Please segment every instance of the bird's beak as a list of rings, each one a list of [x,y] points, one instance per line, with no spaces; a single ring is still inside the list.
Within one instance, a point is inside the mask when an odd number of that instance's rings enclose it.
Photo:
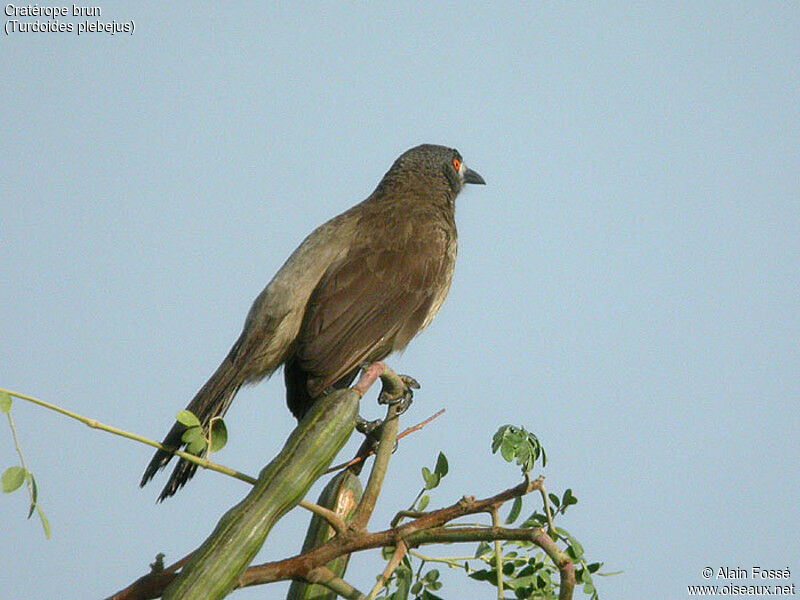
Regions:
[[[467,168],[464,172],[464,183],[485,185],[485,181],[481,175],[475,171],[471,169]]]

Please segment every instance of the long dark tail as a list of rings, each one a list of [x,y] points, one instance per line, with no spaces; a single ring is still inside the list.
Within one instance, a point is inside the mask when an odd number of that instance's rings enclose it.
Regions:
[[[204,427],[208,427],[212,417],[222,417],[229,407],[235,395],[244,382],[241,372],[234,364],[232,358],[233,350],[211,377],[190,402],[187,408],[198,417]],[[175,494],[195,473],[197,466],[184,460],[180,459],[158,499],[159,502]],[[171,452],[159,449],[154,455],[143,475],[140,486],[147,484],[157,472],[169,463],[173,456]],[[162,442],[164,446],[172,450],[177,450],[183,445],[181,438],[186,427],[176,421]]]

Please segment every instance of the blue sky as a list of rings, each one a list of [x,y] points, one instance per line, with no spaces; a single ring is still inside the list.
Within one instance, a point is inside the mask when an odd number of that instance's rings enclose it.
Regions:
[[[683,598],[706,566],[791,568],[793,582],[800,582],[800,492],[800,302],[800,9],[793,3],[620,4],[308,3],[107,3],[99,20],[135,23],[135,35],[32,33],[2,37],[0,225],[0,385],[48,400],[110,424],[158,439],[235,341],[251,302],[302,238],[323,221],[366,197],[397,155],[422,141],[454,146],[489,185],[467,189],[458,200],[459,258],[451,294],[433,325],[389,364],[423,383],[405,426],[446,407],[446,415],[400,446],[372,525],[377,528],[415,497],[423,464],[431,467],[440,449],[450,457],[451,472],[432,502],[446,505],[464,494],[488,495],[517,483],[517,471],[489,456],[490,437],[502,423],[522,424],[537,434],[548,451],[547,486],[555,492],[571,487],[579,500],[561,523],[617,576],[598,580],[601,598]],[[151,451],[17,401],[12,412],[54,536],[45,542],[20,493],[0,498],[3,598],[103,598],[142,574],[157,551],[174,560],[196,546],[246,488],[204,472],[173,500],[154,505],[162,478],[141,491],[137,483]],[[278,378],[240,393],[227,419],[231,439],[219,461],[253,474],[274,455],[293,426]],[[279,524],[258,560],[278,558],[299,547],[308,517],[297,509]],[[381,567],[373,556],[353,561],[348,579],[364,590]],[[455,579],[446,597],[488,597],[493,592]],[[16,463],[10,432],[0,427],[0,469]],[[282,597],[284,587],[236,592],[236,598]],[[362,412],[378,416],[373,397],[364,399]]]

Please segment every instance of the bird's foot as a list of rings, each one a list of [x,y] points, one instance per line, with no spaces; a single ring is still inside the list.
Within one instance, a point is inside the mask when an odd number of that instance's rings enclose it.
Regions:
[[[356,422],[356,429],[366,437],[358,454],[367,457],[370,453],[375,454],[379,446],[383,431],[384,419],[378,419],[369,421],[358,415]]]
[[[403,414],[411,405],[413,401],[413,390],[420,388],[420,384],[411,376],[398,374],[397,376],[403,384],[402,388],[398,390],[389,390],[385,385],[379,395],[378,402],[380,404],[390,405],[397,404],[397,415]]]
[[[356,430],[368,437],[374,434],[375,431],[379,432],[384,420],[380,419],[369,421],[359,415],[358,414],[356,421]]]

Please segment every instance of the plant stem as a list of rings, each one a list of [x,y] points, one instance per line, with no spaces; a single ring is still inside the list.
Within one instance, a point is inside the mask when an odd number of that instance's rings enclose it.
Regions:
[[[418,552],[409,550],[409,554],[413,556],[421,561],[444,564],[454,568],[463,568],[463,562],[468,561],[476,560],[475,556],[453,557],[445,557],[439,558],[426,556]]]
[[[33,488],[33,484],[26,465],[23,453],[22,452],[18,437],[10,411],[7,414],[8,421],[16,451],[20,459],[20,465],[24,470],[26,474],[25,481],[31,499],[31,503],[34,504]]]
[[[172,453],[203,468],[221,473],[252,485],[256,482],[255,478],[224,466],[186,452],[165,447],[160,443],[142,436],[125,431],[99,422],[68,410],[33,397],[0,388],[0,392],[5,392],[14,397],[24,400],[66,416],[82,423],[91,428],[100,430]]]
[[[366,600],[373,600],[384,587],[408,551],[408,548],[403,540],[399,540],[392,556],[386,567],[368,596]]]
[[[541,494],[546,515],[548,523],[548,535],[556,539],[557,537],[553,523],[552,512],[550,508],[548,496],[544,485],[542,485],[539,490]]]
[[[495,554],[495,559],[497,575],[497,596],[498,600],[503,600],[503,571],[502,548],[501,542],[499,539],[494,542]],[[497,505],[491,510],[492,524],[494,528],[500,528],[500,521]]]

